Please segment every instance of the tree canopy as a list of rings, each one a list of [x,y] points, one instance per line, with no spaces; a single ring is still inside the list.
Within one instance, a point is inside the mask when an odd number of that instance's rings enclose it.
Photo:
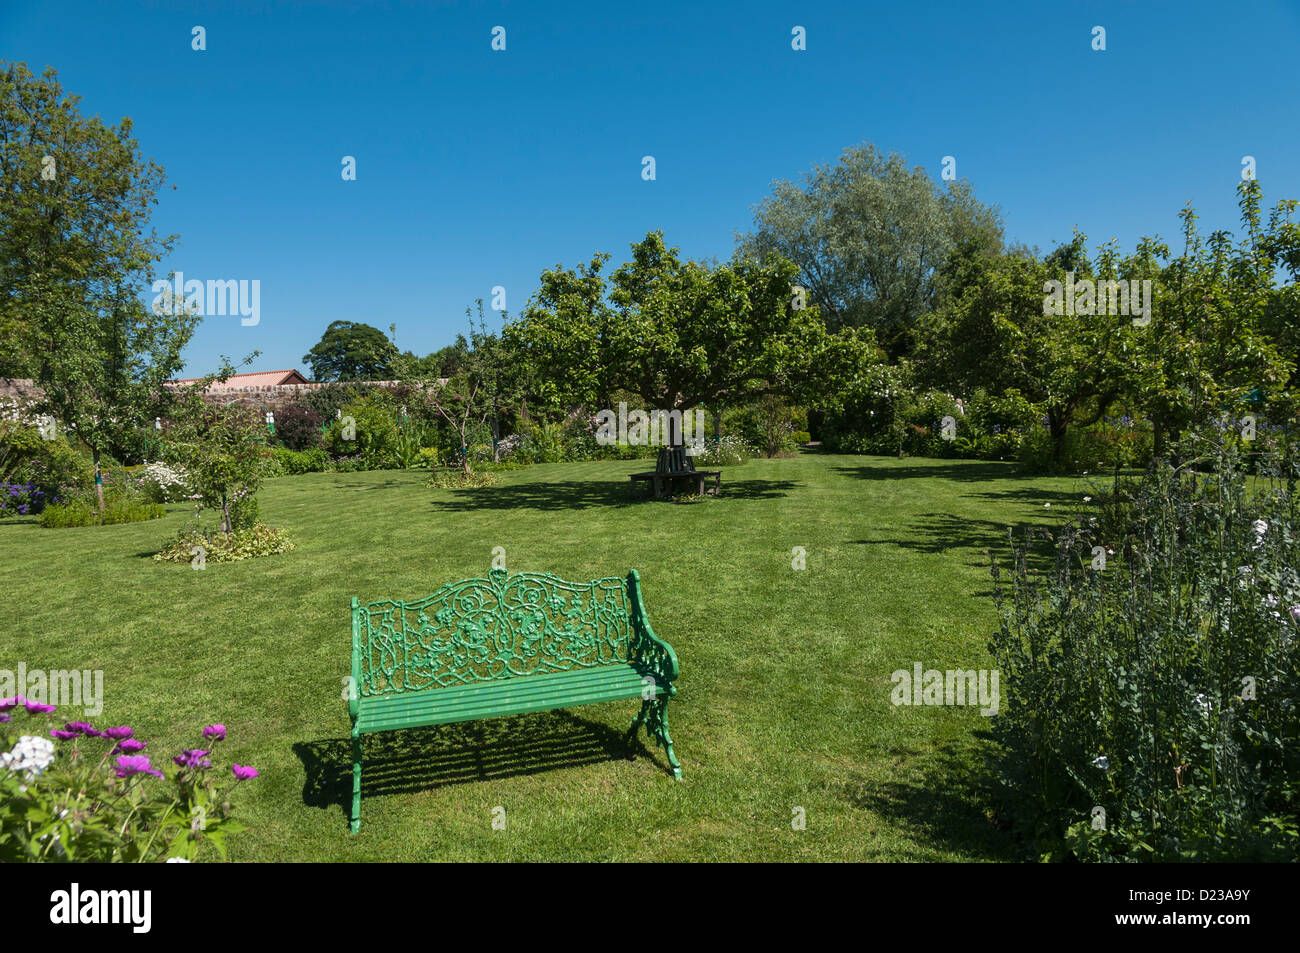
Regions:
[[[141,424],[164,391],[163,385],[183,366],[181,353],[200,319],[182,309],[148,309],[139,290],[150,280],[152,267],[173,245],[176,237],[159,238],[149,226],[149,213],[164,179],[162,168],[141,155],[127,118],[114,127],[79,114],[79,98],[64,93],[52,69],[37,77],[23,64],[0,63],[0,331],[0,373],[31,374],[45,391],[41,411],[50,413],[92,448],[97,468],[100,455]]]
[[[335,321],[328,326],[321,339],[302,359],[312,370],[312,379],[321,382],[335,381],[382,380],[392,378],[400,357],[395,346],[379,329],[365,323],[346,321]]]
[[[545,401],[553,405],[611,406],[617,391],[628,391],[658,410],[688,409],[703,404],[734,404],[778,389],[789,390],[808,376],[816,355],[827,345],[827,333],[816,306],[798,307],[794,291],[795,265],[771,254],[761,261],[741,254],[728,263],[712,265],[682,259],[677,248],[667,246],[661,232],[652,232],[632,247],[632,258],[607,277],[601,273],[610,256],[601,253],[576,269],[557,267],[542,274],[541,286],[517,320],[506,327],[507,340],[522,350],[536,369]]]
[[[754,208],[754,230],[738,239],[740,252],[756,257],[775,252],[796,264],[798,279],[824,313],[829,329],[862,326],[877,330],[892,358],[908,351],[908,330],[947,295],[958,293],[971,260],[1000,251],[1003,233],[997,211],[978,203],[968,182],[959,179],[940,189],[921,166],[911,168],[894,152],[885,157],[871,144],[846,149],[836,165],[815,165],[801,185],[785,180],[775,181],[771,195]]]

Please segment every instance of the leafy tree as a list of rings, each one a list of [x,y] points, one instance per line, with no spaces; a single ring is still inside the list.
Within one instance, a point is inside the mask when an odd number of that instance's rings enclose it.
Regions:
[[[502,432],[502,419],[508,408],[522,398],[521,378],[512,345],[487,329],[483,314],[483,301],[479,298],[477,325],[469,308],[465,311],[470,324],[470,337],[458,336],[456,346],[455,373],[435,391],[435,410],[451,427],[457,439],[457,452],[464,474],[471,474],[469,445],[473,428],[486,426],[492,435],[494,461],[499,460],[499,443]]]
[[[430,381],[450,378],[460,369],[464,346],[459,342],[444,347],[421,358],[410,351],[401,352],[395,364],[396,379]]]
[[[718,266],[682,260],[676,248],[667,247],[661,232],[653,232],[632,247],[633,256],[607,279],[600,273],[609,256],[600,253],[575,271],[558,268],[544,273],[540,289],[529,302],[521,318],[507,329],[507,339],[518,345],[546,388],[542,397],[553,406],[581,404],[611,407],[616,391],[626,391],[642,399],[647,407],[666,411],[737,405],[765,394],[792,395],[810,375],[819,353],[829,342],[816,305],[801,309],[794,304],[793,283],[797,267],[773,255],[760,262],[742,255]]]
[[[611,406],[616,386],[618,341],[616,330],[618,316],[607,300],[609,280],[601,273],[611,256],[598,252],[587,264],[579,264],[576,269],[565,269],[558,265],[543,272],[537,289],[519,320],[507,323],[502,335],[506,344],[527,358],[526,372],[531,373],[530,390],[537,404],[555,414],[576,406]]]
[[[959,295],[970,263],[1001,249],[1001,225],[996,211],[980,204],[964,179],[940,190],[922,167],[909,168],[902,157],[893,153],[886,157],[869,144],[846,149],[836,165],[816,165],[800,185],[782,179],[774,183],[772,195],[755,207],[754,231],[739,238],[739,250],[756,258],[774,252],[797,264],[799,282],[808,289],[812,301],[821,307],[831,330],[862,325],[878,330],[891,358],[909,351],[909,331],[918,318],[940,304],[941,297]]]
[[[256,409],[243,405],[213,406],[202,399],[202,388],[214,378],[207,378],[180,394],[178,404],[163,433],[163,455],[165,460],[185,469],[188,484],[199,496],[202,504],[221,512],[221,531],[226,534],[252,525],[256,518],[256,492],[260,484],[263,458],[269,453],[266,446],[267,432],[261,415]]]
[[[91,448],[102,513],[101,454],[145,424],[152,404],[183,365],[181,353],[200,319],[184,309],[147,309],[137,290],[150,280],[152,267],[174,244],[175,236],[161,239],[148,227],[149,211],[164,180],[162,168],[141,156],[128,118],[113,127],[78,113],[79,97],[65,94],[52,69],[37,77],[24,64],[0,63],[0,322],[7,344],[0,356],[7,369],[32,373],[46,394],[37,411],[50,413]]]
[[[1124,391],[1130,369],[1127,358],[1134,348],[1134,335],[1148,329],[1133,327],[1131,316],[1116,314],[1045,314],[1044,299],[1047,281],[1065,279],[1060,265],[1068,259],[1080,280],[1094,275],[1080,234],[1064,251],[1043,262],[1028,254],[1014,253],[1001,256],[955,301],[925,323],[922,357],[930,363],[929,375],[969,392],[981,387],[998,394],[1015,390],[1043,408],[1058,465],[1062,460],[1066,433],[1070,423],[1091,424],[1100,418],[1115,398]],[[1106,270],[1112,265],[1111,255],[1106,255]]]
[[[393,378],[400,357],[395,346],[379,329],[367,324],[347,321],[335,321],[328,326],[321,339],[302,359],[312,370],[312,379],[323,382],[332,381],[384,380]]]
[[[1291,262],[1293,278],[1296,256],[1295,231],[1288,218],[1296,203],[1281,202],[1265,227],[1260,218],[1261,189],[1257,180],[1248,180],[1238,186],[1243,238],[1235,244],[1229,232],[1218,230],[1205,239],[1198,233],[1196,213],[1188,206],[1181,214],[1185,250],[1158,272],[1157,303],[1152,322],[1139,342],[1133,395],[1156,426],[1156,452],[1177,441],[1184,429],[1219,417],[1225,408],[1244,408],[1243,398],[1274,404],[1277,418],[1295,413],[1292,378],[1295,372],[1295,286],[1276,288],[1277,270]],[[1144,242],[1138,253],[1145,259],[1169,256],[1166,247]]]

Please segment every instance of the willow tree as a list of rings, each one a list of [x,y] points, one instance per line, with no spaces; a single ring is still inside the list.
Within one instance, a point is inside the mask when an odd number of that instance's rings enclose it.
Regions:
[[[754,207],[754,229],[738,238],[740,251],[757,257],[773,252],[795,263],[800,281],[832,330],[859,326],[874,330],[892,359],[910,353],[912,331],[918,319],[962,291],[970,270],[983,258],[1002,251],[1002,227],[997,211],[978,202],[968,181],[960,179],[939,186],[922,167],[910,167],[898,153],[883,154],[870,143],[845,149],[836,164],[816,165],[798,182],[777,179],[769,196]]]

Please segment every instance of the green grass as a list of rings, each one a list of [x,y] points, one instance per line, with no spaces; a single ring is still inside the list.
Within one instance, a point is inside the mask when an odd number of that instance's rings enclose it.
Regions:
[[[262,517],[289,531],[298,546],[286,555],[195,569],[148,558],[186,523],[188,506],[171,506],[165,519],[130,525],[52,530],[23,519],[0,522],[0,628],[7,634],[0,667],[103,669],[106,701],[99,724],[130,724],[160,752],[173,753],[203,724],[222,721],[231,733],[223,755],[262,772],[239,789],[236,814],[253,828],[231,842],[235,860],[628,859],[697,860],[1010,860],[1021,858],[1016,842],[992,823],[982,764],[986,723],[975,709],[893,707],[889,674],[898,668],[989,668],[986,643],[995,621],[984,549],[1006,546],[1006,526],[1055,518],[1089,492],[1085,479],[1020,478],[1009,464],[806,454],[723,469],[723,497],[686,505],[633,499],[626,476],[645,461],[545,465],[497,474],[501,486],[470,490],[429,490],[422,471],[311,474],[268,481],[260,495]],[[450,581],[486,573],[496,546],[504,546],[510,570],[545,570],[576,580],[640,570],[651,623],[677,651],[683,672],[668,716],[686,780],[673,782],[660,750],[640,736],[634,761],[626,758],[620,741],[638,706],[635,701],[380,736],[368,743],[362,832],[347,834],[350,764],[343,682],[349,667],[349,599],[417,598]],[[806,548],[806,570],[791,569],[795,546]],[[806,811],[806,830],[791,830],[794,807]],[[491,826],[496,806],[506,810],[506,830]]]

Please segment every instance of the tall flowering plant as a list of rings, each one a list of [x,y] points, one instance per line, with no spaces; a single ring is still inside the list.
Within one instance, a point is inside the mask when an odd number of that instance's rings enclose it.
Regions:
[[[84,721],[68,721],[58,728],[54,707],[17,696],[0,700],[0,862],[88,861],[93,862],[191,862],[213,849],[224,860],[227,837],[246,828],[231,817],[231,793],[240,783],[258,776],[253,768],[232,763],[226,773],[213,765],[216,747],[227,738],[224,725],[204,726],[194,747],[170,758],[171,766],[153,763],[156,757],[128,725],[99,729]]]

